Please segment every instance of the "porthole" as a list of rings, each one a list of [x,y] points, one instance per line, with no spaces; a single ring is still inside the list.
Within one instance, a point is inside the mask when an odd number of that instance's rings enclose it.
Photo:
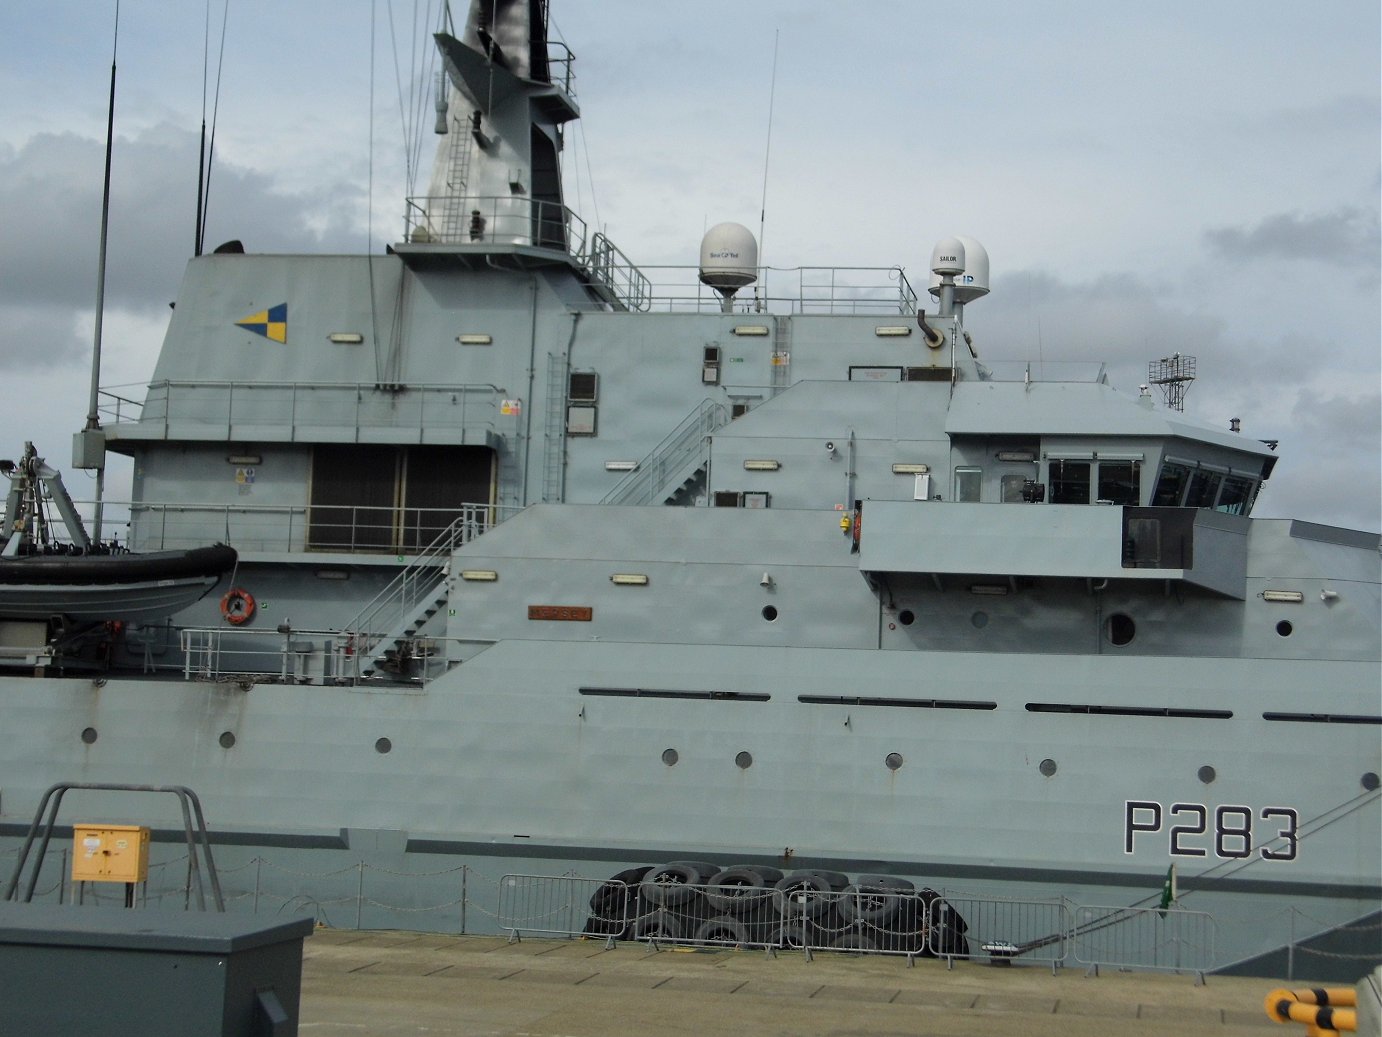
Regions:
[[[1217,774],[1216,770],[1213,766],[1205,765],[1199,768],[1197,774],[1199,780],[1205,784],[1211,784],[1216,780]]]
[[[914,613],[910,610],[903,609],[898,615],[898,622],[904,626],[909,626],[914,622],[915,618]]]
[[[390,752],[392,748],[392,744],[390,739],[386,737],[380,737],[376,742],[374,746],[377,753],[382,754],[386,754]]]
[[[1115,613],[1107,619],[1106,629],[1109,642],[1116,646],[1125,646],[1133,641],[1135,634],[1135,621],[1125,613]]]
[[[779,615],[776,606],[768,605],[761,610],[761,614],[766,621],[771,622],[775,621]]]
[[[977,629],[982,629],[987,626],[989,619],[988,614],[982,611],[975,611],[971,617],[971,623]]]
[[[1047,758],[1042,760],[1038,767],[1041,774],[1047,777],[1051,777],[1057,772],[1058,768],[1056,762],[1052,758]]]
[[[219,737],[219,743],[222,748],[229,749],[233,747],[236,743],[236,736],[231,731],[224,731]]]
[[[885,759],[885,764],[888,769],[892,771],[898,770],[903,765],[904,760],[901,754],[894,752],[890,752]]]
[[[1376,791],[1382,783],[1377,772],[1365,772],[1361,779],[1361,784],[1364,789],[1368,791]]]
[[[753,760],[752,755],[746,751],[740,751],[735,758],[736,766],[741,769],[747,769],[752,766]]]
[[[81,740],[88,745],[94,744],[97,740],[98,734],[94,727],[86,727],[81,733]]]
[[[679,755],[676,749],[672,748],[666,748],[661,755],[661,759],[664,764],[669,767],[676,765],[679,760]]]
[[[1292,623],[1286,620],[1281,620],[1276,625],[1276,632],[1283,637],[1287,637],[1291,635],[1293,631]]]

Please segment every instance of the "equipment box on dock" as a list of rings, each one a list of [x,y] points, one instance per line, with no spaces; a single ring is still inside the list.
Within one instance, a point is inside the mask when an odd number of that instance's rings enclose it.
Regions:
[[[71,877],[74,882],[95,881],[135,883],[147,881],[150,833],[149,827],[122,825],[79,825],[73,826],[74,846]]]

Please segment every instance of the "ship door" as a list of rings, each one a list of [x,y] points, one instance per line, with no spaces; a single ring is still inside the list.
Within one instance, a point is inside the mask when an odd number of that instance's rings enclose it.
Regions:
[[[482,528],[489,526],[495,501],[496,451],[484,446],[319,444],[313,450],[308,531],[309,549],[348,551],[413,552],[428,546],[457,519],[466,518]]]

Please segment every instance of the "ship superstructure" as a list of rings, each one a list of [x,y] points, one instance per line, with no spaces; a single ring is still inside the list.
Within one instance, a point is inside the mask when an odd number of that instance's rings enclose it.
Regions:
[[[561,128],[577,115],[569,53],[548,48],[544,3],[480,3],[460,36],[437,35],[447,74],[437,165],[427,197],[408,199],[401,238],[382,256],[257,255],[225,250],[190,261],[143,406],[104,426],[105,447],[135,460],[129,547],[153,553],[225,540],[240,559],[223,589],[164,622],[135,624],[41,665],[1,676],[8,738],[0,760],[8,835],[56,780],[181,784],[197,789],[229,853],[275,853],[299,872],[350,858],[405,873],[439,861],[470,861],[482,869],[607,874],[622,865],[690,857],[893,872],[964,889],[1129,905],[1156,891],[1173,861],[1188,904],[1215,915],[1224,965],[1285,943],[1275,906],[1306,904],[1323,930],[1375,912],[1379,896],[1379,536],[1250,514],[1276,448],[1111,386],[1102,372],[1060,382],[994,373],[963,320],[989,289],[987,253],[968,238],[941,241],[917,287],[902,270],[759,272],[750,233],[727,224],[706,235],[700,268],[680,286],[657,285],[562,202]],[[419,898],[400,877],[389,904]]]

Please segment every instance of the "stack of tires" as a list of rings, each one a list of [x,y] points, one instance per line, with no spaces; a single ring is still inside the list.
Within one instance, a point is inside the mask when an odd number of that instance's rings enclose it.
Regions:
[[[790,948],[825,948],[917,954],[967,954],[964,921],[930,889],[917,890],[911,881],[887,875],[861,875],[853,881],[843,873],[825,870],[803,870],[784,875],[779,869],[760,865],[737,865],[726,868],[704,861],[676,861],[664,865],[621,871],[600,887],[592,897],[585,933],[606,937],[694,943],[715,946],[770,946]]]

